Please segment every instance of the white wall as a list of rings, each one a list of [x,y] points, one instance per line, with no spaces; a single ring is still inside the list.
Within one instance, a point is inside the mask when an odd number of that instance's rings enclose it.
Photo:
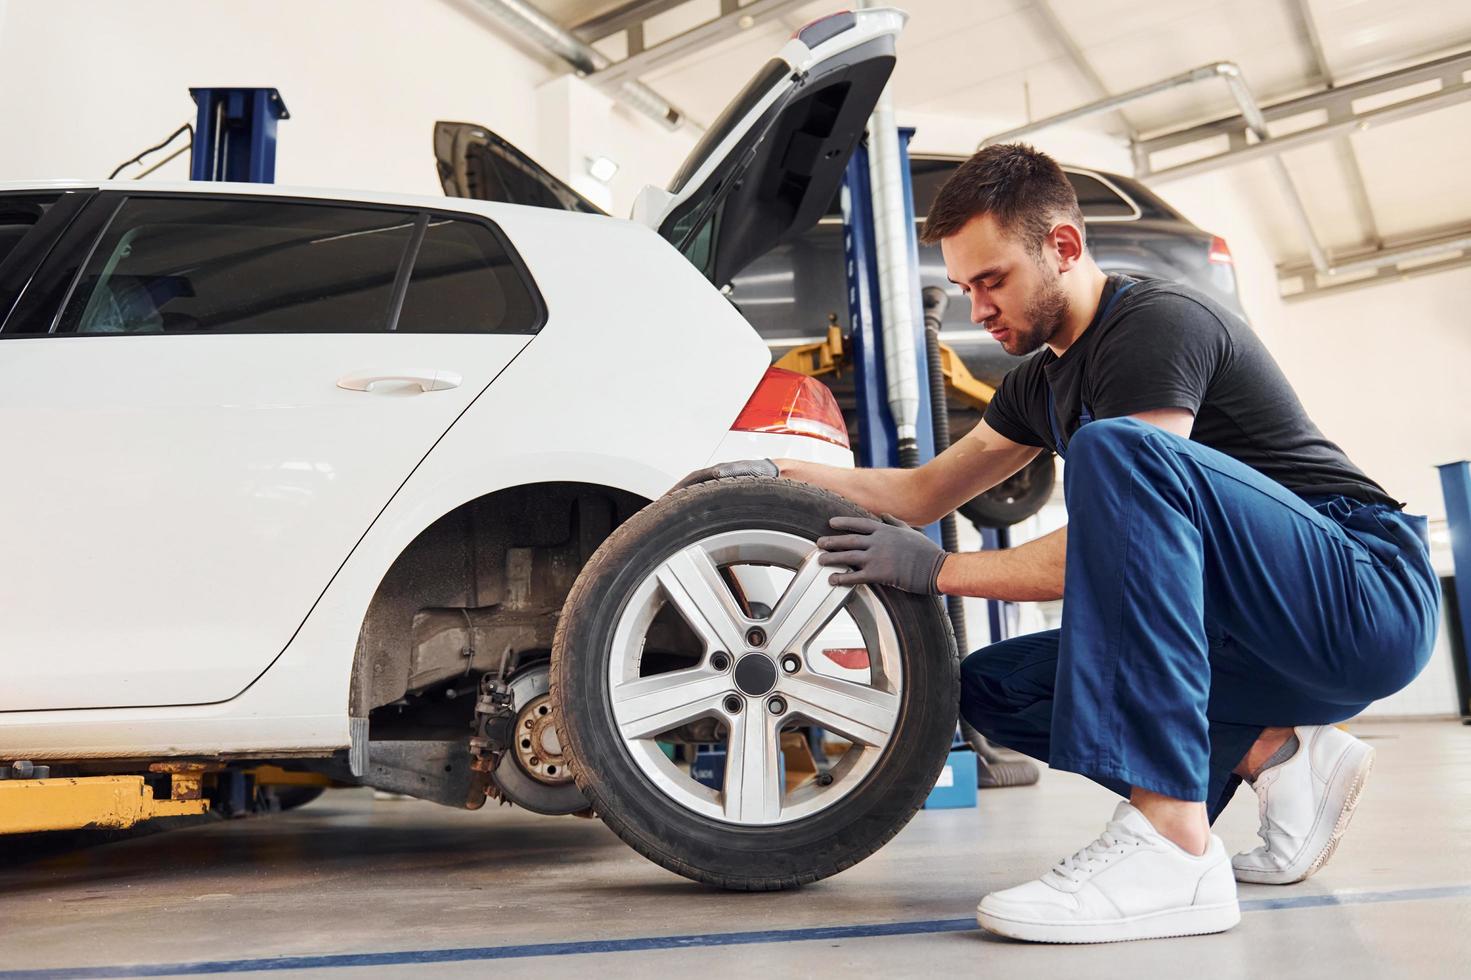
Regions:
[[[585,153],[605,153],[623,166],[610,189],[588,188],[624,215],[641,182],[666,180],[693,143],[695,133],[669,133],[575,81],[555,58],[534,56],[508,37],[470,0],[135,0],[120,4],[79,0],[0,0],[0,180],[45,177],[105,178],[114,167],[194,117],[190,86],[272,86],[279,89],[292,117],[278,128],[278,183],[440,194],[431,143],[435,120],[471,121],[488,126],[568,180],[578,177]],[[149,179],[188,179],[187,153]],[[578,88],[574,110],[552,111],[559,97],[566,104],[569,85]]]

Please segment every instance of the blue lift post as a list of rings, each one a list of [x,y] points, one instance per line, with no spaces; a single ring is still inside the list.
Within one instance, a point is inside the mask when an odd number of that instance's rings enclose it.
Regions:
[[[849,354],[854,367],[854,381],[859,430],[858,465],[865,467],[895,467],[899,465],[897,432],[888,405],[878,278],[868,148],[860,143],[848,165],[842,194],[845,256],[850,326]],[[910,264],[914,277],[912,288],[915,304],[917,374],[920,402],[917,439],[921,463],[934,457],[935,452],[918,267],[918,249],[908,147],[914,129],[899,129]],[[1010,635],[1012,618],[1006,604],[988,600],[989,640],[994,642]],[[983,546],[988,549],[1010,546],[1008,531],[983,531]],[[925,528],[926,533],[939,544],[940,530],[938,522]]]
[[[850,343],[860,435],[858,461],[862,467],[899,467],[897,431],[889,409],[877,267],[875,227],[867,145],[859,144],[847,167],[843,192],[844,239],[851,337]],[[917,259],[918,252],[909,169],[908,143],[914,129],[900,129],[899,136],[912,285],[919,405],[916,442],[921,463],[934,458],[934,442]],[[937,522],[923,530],[939,544],[940,530]]]
[[[1447,512],[1447,522],[1450,534],[1454,573],[1454,599],[1461,626],[1461,656],[1466,667],[1466,676],[1471,677],[1471,465],[1465,460],[1438,466]],[[1459,707],[1463,717],[1471,714],[1471,703],[1463,703]],[[1471,702],[1471,691],[1461,692]]]
[[[189,92],[198,106],[191,157],[190,180],[274,183],[277,122],[290,117],[284,102],[276,88],[191,88]]]

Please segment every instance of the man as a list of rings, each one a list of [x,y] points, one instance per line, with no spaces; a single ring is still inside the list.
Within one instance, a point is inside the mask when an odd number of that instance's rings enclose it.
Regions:
[[[1088,255],[1081,213],[1069,182],[1051,158],[1023,144],[984,148],[955,171],[930,208],[924,239],[941,245],[948,276],[970,299],[973,315],[1010,354],[1035,354],[1007,375],[979,425],[936,459],[915,470],[848,470],[792,460],[725,463],[686,480],[735,475],[783,476],[829,488],[887,517],[882,521],[834,518],[834,534],[818,541],[836,584],[878,583],[913,591],[1022,601],[1064,598],[1062,629],[993,644],[964,660],[961,712],[986,737],[1062,769],[1086,775],[1125,796],[1100,837],[1034,881],[983,897],[977,920],[993,932],[1034,941],[1090,942],[1220,932],[1239,921],[1235,881],[1284,884],[1302,880],[1327,862],[1352,812],[1372,762],[1372,748],[1332,726],[1409,683],[1429,657],[1437,617],[1438,585],[1428,561],[1423,518],[1410,517],[1313,425],[1286,379],[1250,328],[1210,298],[1178,284],[1105,275]],[[1011,550],[948,555],[908,524],[925,525],[1019,470],[1041,450],[1064,455],[1068,527]],[[1263,845],[1231,859],[1209,827],[1244,778],[1258,794]]]

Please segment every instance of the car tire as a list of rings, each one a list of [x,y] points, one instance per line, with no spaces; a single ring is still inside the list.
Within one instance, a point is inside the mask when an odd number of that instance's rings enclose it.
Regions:
[[[1014,475],[986,492],[976,496],[957,508],[958,512],[980,528],[997,529],[1010,527],[1036,514],[1051,498],[1056,478],[1056,469],[1052,454],[1044,452],[1040,454]]]
[[[746,825],[692,810],[656,782],[637,760],[614,715],[612,669],[615,631],[642,585],[674,556],[725,533],[793,535],[810,554],[783,595],[798,592],[798,582],[810,582],[813,592],[825,589],[828,570],[811,567],[811,553],[832,516],[870,516],[846,499],[807,485],[773,478],[710,481],[664,497],[639,512],[605,541],[583,570],[567,600],[555,635],[550,695],[577,784],[601,819],[623,840],[652,861],[687,878],[733,890],[780,890],[816,881],[853,866],[892,838],[921,807],[944,765],[956,726],[959,690],[958,660],[951,627],[938,598],[865,585],[847,594],[846,611],[860,601],[870,624],[889,623],[883,656],[903,667],[889,672],[902,678],[891,732],[882,747],[862,748],[873,759],[855,782],[819,812],[768,825]],[[814,636],[800,640],[803,658],[822,627],[813,627]],[[779,788],[785,806],[793,791]],[[772,653],[787,666],[781,648]]]

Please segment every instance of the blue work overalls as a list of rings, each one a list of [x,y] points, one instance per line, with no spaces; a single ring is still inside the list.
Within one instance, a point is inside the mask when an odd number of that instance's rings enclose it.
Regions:
[[[1063,769],[1082,774],[1126,796],[1131,786],[1206,805],[1213,821],[1241,782],[1231,774],[1265,727],[1335,723],[1353,716],[1373,701],[1403,688],[1423,668],[1432,649],[1438,616],[1439,585],[1429,561],[1424,518],[1342,496],[1302,497],[1227,455],[1133,418],[1093,420],[1086,406],[1071,442],[1065,445],[1048,390],[1057,453],[1067,459],[1064,488],[1069,518],[1062,628],[994,643],[963,662],[961,714],[991,740]]]

